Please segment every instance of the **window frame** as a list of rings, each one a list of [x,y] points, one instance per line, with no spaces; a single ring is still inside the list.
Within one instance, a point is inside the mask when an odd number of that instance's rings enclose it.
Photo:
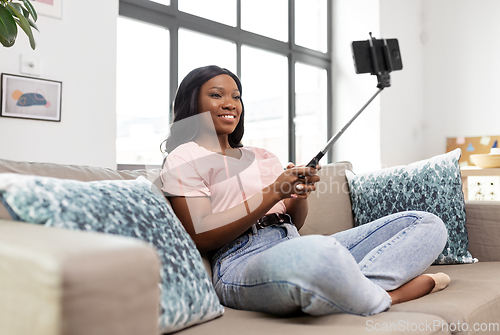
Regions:
[[[327,53],[303,47],[295,44],[295,10],[294,6],[295,0],[288,0],[289,17],[288,24],[288,43],[277,40],[241,29],[241,0],[237,0],[237,23],[236,27],[226,25],[187,13],[178,10],[178,0],[171,0],[171,5],[167,6],[147,0],[119,0],[119,15],[125,17],[167,28],[170,32],[170,76],[169,80],[170,88],[169,119],[171,123],[173,113],[172,108],[178,84],[178,30],[182,28],[230,41],[236,44],[237,52],[237,75],[241,77],[241,45],[246,45],[285,56],[288,60],[288,73],[289,77],[288,94],[288,155],[289,161],[295,162],[295,126],[294,122],[296,106],[295,91],[295,64],[299,62],[326,70],[327,76],[327,139],[332,136],[333,121],[332,98],[333,93],[332,86],[332,3],[327,0]],[[327,162],[332,162],[332,156],[331,149],[328,153]],[[302,165],[308,162],[297,162]],[[319,152],[323,148],[317,148]]]

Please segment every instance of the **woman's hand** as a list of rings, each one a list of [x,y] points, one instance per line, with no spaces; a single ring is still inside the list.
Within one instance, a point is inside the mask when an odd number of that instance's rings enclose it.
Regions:
[[[272,186],[272,190],[277,193],[280,199],[292,198],[299,199],[306,199],[311,192],[315,190],[315,185],[313,185],[321,179],[317,175],[317,171],[321,168],[318,166],[315,168],[302,166],[296,167],[293,163],[289,163],[286,169],[276,180]]]
[[[320,180],[319,176],[317,176],[317,172],[322,168],[318,165],[311,170],[309,175],[304,174],[299,176],[299,182],[297,183],[295,188],[297,191],[296,193],[292,193],[291,196],[293,198],[299,198],[304,199],[308,197],[310,193],[316,189],[314,184]],[[295,168],[295,163],[289,162],[286,168],[291,169]],[[306,167],[302,165],[298,167],[304,168]]]

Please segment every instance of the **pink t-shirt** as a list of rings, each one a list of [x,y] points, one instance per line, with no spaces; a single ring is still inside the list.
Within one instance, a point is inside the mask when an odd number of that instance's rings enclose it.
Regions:
[[[173,196],[197,197],[204,196],[210,197],[213,214],[221,212],[240,204],[245,200],[260,192],[265,187],[273,183],[282,172],[283,168],[278,158],[273,154],[263,149],[251,147],[244,147],[240,148],[242,156],[238,159],[212,152],[194,142],[188,142],[176,148],[168,155],[161,174],[163,185],[162,190]],[[283,201],[279,201],[267,213],[286,213],[286,208]]]

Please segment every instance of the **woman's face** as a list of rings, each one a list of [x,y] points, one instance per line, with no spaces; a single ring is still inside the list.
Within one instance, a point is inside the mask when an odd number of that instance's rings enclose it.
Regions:
[[[217,135],[229,135],[234,131],[240,119],[242,108],[242,104],[240,98],[240,94],[236,82],[228,75],[222,74],[211,79],[202,85],[199,92],[198,105],[198,113],[210,112],[215,128]]]

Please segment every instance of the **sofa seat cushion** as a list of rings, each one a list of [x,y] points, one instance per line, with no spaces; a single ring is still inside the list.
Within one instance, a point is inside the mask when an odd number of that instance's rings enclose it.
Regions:
[[[439,317],[423,313],[383,313],[367,317],[345,314],[337,314],[325,316],[311,316],[303,315],[292,317],[280,317],[268,314],[226,308],[226,312],[222,317],[207,323],[186,329],[177,334],[182,335],[230,334],[247,335],[262,334],[285,335],[303,334],[326,335],[338,334],[347,335],[374,334],[452,334],[447,331],[442,331],[441,327],[429,327],[434,324],[439,325],[446,322]]]
[[[450,276],[451,282],[447,288],[443,290],[416,300],[392,306],[389,312],[409,312],[426,313],[438,316],[446,320],[451,327],[456,327],[460,326],[469,328],[469,332],[454,331],[453,333],[489,333],[480,331],[472,332],[474,325],[497,327],[493,330],[500,334],[500,287],[498,281],[500,277],[500,262],[481,262],[473,264],[431,266],[426,272],[430,273],[445,272]]]

